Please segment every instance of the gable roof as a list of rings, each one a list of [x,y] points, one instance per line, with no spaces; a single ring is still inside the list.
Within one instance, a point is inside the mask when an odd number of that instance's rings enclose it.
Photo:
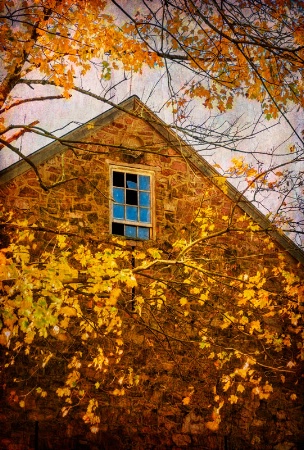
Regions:
[[[189,145],[184,141],[146,106],[137,96],[132,96],[117,105],[111,104],[111,108],[88,122],[62,136],[57,140],[50,143],[28,156],[28,157],[36,166],[49,160],[56,155],[64,151],[68,148],[68,141],[84,141],[92,132],[90,128],[104,127],[112,122],[122,114],[127,113],[146,120],[170,145],[180,152],[187,161],[195,166],[198,170],[217,185],[216,181],[221,175],[214,168]],[[298,261],[304,265],[304,252],[286,235],[278,231],[266,217],[243,195],[229,182],[225,180],[225,194],[235,203],[264,230],[291,255]],[[27,161],[21,160],[6,168],[0,172],[0,185],[2,185],[31,169]]]

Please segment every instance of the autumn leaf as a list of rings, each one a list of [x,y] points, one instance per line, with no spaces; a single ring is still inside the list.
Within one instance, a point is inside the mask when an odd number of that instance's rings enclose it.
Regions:
[[[206,428],[207,428],[212,431],[217,431],[219,428],[219,423],[216,421],[209,421],[205,423]]]
[[[187,396],[189,397],[184,397],[182,401],[183,405],[189,405],[190,403],[191,397]]]
[[[180,299],[180,302],[181,306],[185,306],[188,302],[187,298],[184,297]]]
[[[228,399],[231,404],[233,404],[237,403],[238,399],[239,398],[235,395],[231,395]]]

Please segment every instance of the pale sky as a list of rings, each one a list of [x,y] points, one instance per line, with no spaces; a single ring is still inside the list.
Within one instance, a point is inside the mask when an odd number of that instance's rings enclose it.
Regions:
[[[72,98],[68,100],[50,100],[23,104],[7,112],[5,118],[7,122],[16,125],[28,124],[39,119],[38,126],[52,132],[56,130],[59,136],[88,121],[107,110],[109,106],[91,97],[74,92]],[[105,97],[117,104],[132,95],[136,95],[162,119],[167,123],[172,123],[171,109],[163,106],[168,98],[168,88],[166,78],[161,70],[145,69],[143,75],[135,74],[129,75],[129,79],[121,83]],[[264,120],[255,131],[259,129],[260,133],[253,138],[240,144],[239,148],[246,151],[257,151],[264,152],[280,146],[278,154],[285,151],[289,143],[294,141],[288,137],[293,133],[282,118],[279,123],[273,120],[269,121]],[[197,124],[204,123],[210,116],[218,116],[214,122],[218,125],[227,121],[232,122],[239,118],[242,125],[254,123],[260,115],[260,105],[256,102],[239,98],[232,110],[220,114],[215,110],[207,110],[200,101],[193,102],[194,108],[191,112],[191,120]],[[123,72],[114,72],[111,82],[101,84],[96,72],[93,70],[82,79],[82,86],[94,93],[103,96],[110,85],[114,86],[123,76]],[[19,147],[24,154],[28,155],[40,148],[49,141],[44,138],[27,132],[18,142]],[[59,93],[55,87],[35,86],[34,90],[25,85],[21,85],[13,90],[14,96],[19,98],[49,94],[55,95]],[[201,153],[207,159],[225,167],[233,154],[220,148],[210,153],[205,145]],[[0,154],[0,170],[18,160],[18,157],[8,150],[2,150]],[[303,116],[292,112],[289,117],[293,124],[299,131],[303,122]],[[179,67],[173,73],[176,86],[181,85],[186,78]],[[242,133],[247,135],[249,131]]]
[[[220,131],[224,130],[227,123],[231,123],[240,117],[238,127],[246,125],[247,129],[242,135],[249,137],[252,132],[260,131],[252,138],[239,142],[238,149],[247,152],[270,152],[274,149],[276,157],[271,163],[280,163],[284,161],[283,154],[288,153],[289,146],[294,142],[292,131],[283,118],[279,121],[267,121],[263,119],[255,128],[252,127],[261,114],[260,104],[256,102],[238,98],[232,110],[221,114],[214,110],[207,110],[199,100],[193,102],[190,117],[192,122],[198,125],[207,122],[213,129],[221,125]],[[5,114],[6,122],[16,125],[28,124],[39,119],[39,126],[51,132],[57,130],[59,136],[88,121],[107,110],[110,106],[90,97],[75,92],[70,100],[55,100],[27,103],[12,109]],[[97,72],[93,70],[81,79],[81,87],[89,90],[114,102],[118,103],[135,94],[162,119],[168,124],[172,123],[173,117],[170,108],[164,107],[168,96],[168,85],[164,70],[145,68],[142,75],[136,74],[129,74],[126,81],[119,83],[125,75],[122,71],[113,72],[113,76],[110,82],[101,82]],[[226,169],[235,153],[220,147],[211,150],[206,146],[196,147],[205,158],[212,164],[217,164]],[[27,156],[48,143],[48,140],[31,133],[27,133],[14,144]],[[15,98],[20,98],[54,94],[59,93],[56,87],[36,86],[32,89],[24,84],[16,87],[12,93]],[[0,153],[0,170],[17,161],[19,156],[4,148]],[[172,80],[176,89],[183,84],[189,74],[178,65],[172,72]],[[303,114],[294,109],[288,116],[299,133],[303,127]],[[264,155],[258,154],[258,158],[266,164],[270,159]],[[236,180],[232,183],[240,190],[245,186]],[[279,199],[272,196],[270,206],[275,206]],[[250,155],[244,155],[249,162],[255,162],[255,158]],[[211,116],[216,117],[213,121]]]

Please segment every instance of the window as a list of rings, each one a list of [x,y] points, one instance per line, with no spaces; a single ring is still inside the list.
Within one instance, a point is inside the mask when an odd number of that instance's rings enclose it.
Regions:
[[[112,220],[112,234],[117,235],[124,236],[128,238],[135,239],[147,240],[151,239],[152,223],[152,202],[151,193],[152,177],[149,173],[142,171],[127,171],[114,168],[112,171]]]

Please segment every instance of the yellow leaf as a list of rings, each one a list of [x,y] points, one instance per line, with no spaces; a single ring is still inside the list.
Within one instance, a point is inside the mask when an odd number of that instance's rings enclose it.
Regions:
[[[208,301],[208,297],[209,293],[207,290],[207,293],[203,294],[200,295],[199,303],[202,305],[204,304],[207,299]]]
[[[261,332],[260,321],[258,320],[256,321],[254,321],[250,322],[250,331],[249,329],[250,334],[252,334],[254,330],[258,330],[256,331]]]
[[[126,283],[127,287],[131,287],[129,288],[135,287],[137,286],[137,282],[135,277],[132,275],[131,277],[127,279]]]
[[[231,395],[228,399],[231,404],[237,403],[238,399],[239,398],[235,395]]]
[[[228,187],[226,178],[223,176],[218,176],[214,178],[219,188],[226,194],[228,193]]]
[[[218,409],[216,407],[212,413],[212,417],[213,421],[208,422],[207,421],[205,425],[208,430],[215,431],[219,429],[219,425],[221,422],[221,417],[219,413],[219,411],[223,405],[221,403]]]
[[[182,307],[183,306],[187,304],[188,302],[187,298],[184,297],[180,299],[180,303]]]
[[[187,396],[189,397],[182,398],[184,399],[182,401],[183,405],[188,405],[190,403],[191,397]]]
[[[239,323],[244,325],[244,324],[248,323],[249,320],[248,319],[246,316],[242,316],[239,322]]]
[[[206,428],[207,428],[212,431],[217,431],[219,428],[219,422],[217,421],[213,421],[211,422],[212,421],[205,423]]]
[[[61,308],[59,314],[61,314],[65,316],[71,317],[72,316],[76,316],[77,314],[76,310],[74,310],[76,309],[69,306],[65,306]]]
[[[192,294],[196,294],[200,293],[200,289],[196,287],[192,288],[191,287],[190,291]]]
[[[257,231],[261,228],[259,227],[261,226],[257,225],[250,224],[248,227],[249,230],[253,231]]]
[[[137,252],[135,255],[136,259],[140,259],[141,260],[146,258],[146,254],[143,252]]]
[[[19,403],[19,405],[22,409],[23,408],[25,407],[25,403],[22,399]]]
[[[58,235],[57,237],[58,247],[61,249],[65,248],[67,244],[66,243],[66,236],[62,235]]]
[[[150,248],[149,250],[148,248],[148,253],[155,259],[161,259],[161,254],[159,250],[154,248]]]
[[[248,368],[239,368],[235,370],[235,373],[241,376],[242,378],[246,378],[247,373],[248,369]]]
[[[229,379],[223,387],[223,390],[226,391],[228,390],[231,384],[231,382]]]
[[[62,413],[62,417],[64,417],[68,414],[69,410],[69,407],[64,407],[61,409]]]
[[[124,388],[120,389],[116,389],[112,391],[112,395],[119,396],[123,396],[125,392],[124,389]]]
[[[122,291],[118,288],[115,288],[111,291],[109,299],[107,299],[107,305],[112,305],[112,306],[116,305],[118,299],[121,292]]]
[[[263,387],[264,392],[273,392],[273,390],[272,385],[271,385],[266,381],[265,385]]]

